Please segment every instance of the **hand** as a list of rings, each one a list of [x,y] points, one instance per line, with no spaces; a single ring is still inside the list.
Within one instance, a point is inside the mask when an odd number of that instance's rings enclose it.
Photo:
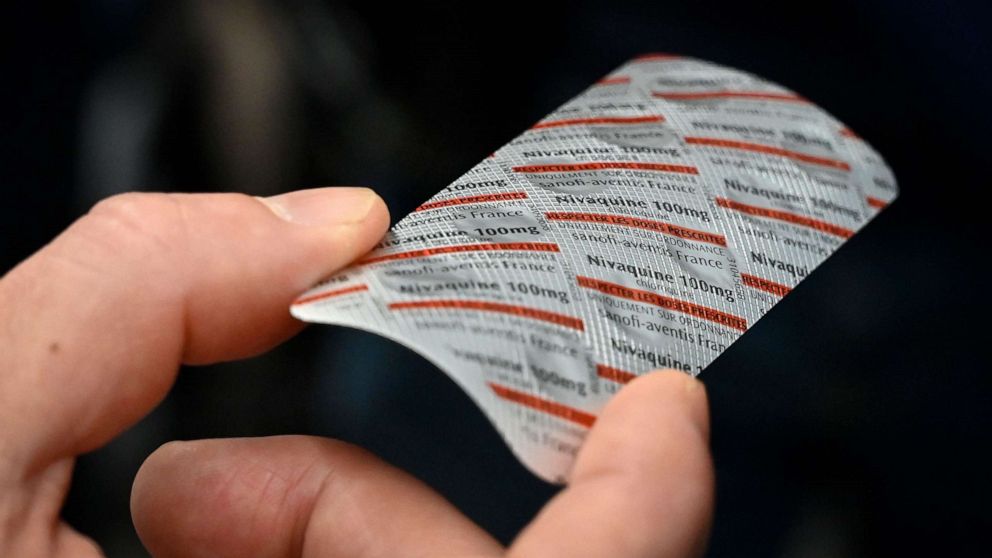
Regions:
[[[369,250],[381,237],[389,221],[384,204],[372,191],[359,188],[325,188],[292,193],[263,200],[234,194],[198,195],[128,194],[105,200],[42,250],[0,279],[0,556],[100,556],[98,547],[58,519],[76,455],[100,447],[149,412],[168,392],[180,363],[199,364],[250,357],[271,348],[303,327],[287,313],[294,296]],[[658,372],[641,377],[622,390],[604,410],[580,452],[568,484],[506,550],[427,486],[357,447],[327,439],[296,436],[169,443],[152,454],[139,471],[132,492],[132,513],[139,536],[154,556],[279,557],[311,556],[378,557],[425,556],[688,556],[701,551],[711,514],[713,485],[705,391],[697,381],[679,372]]]

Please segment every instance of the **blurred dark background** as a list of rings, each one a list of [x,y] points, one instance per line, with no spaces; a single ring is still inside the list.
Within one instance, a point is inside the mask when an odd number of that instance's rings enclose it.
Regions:
[[[545,3],[400,3],[240,0],[99,0],[52,7],[37,2],[3,9],[0,178],[0,273],[39,248],[101,197],[125,190],[240,191],[265,195],[309,185],[358,184],[375,186],[398,218],[534,121],[634,54],[655,50],[702,57],[758,73],[817,101],[872,143],[890,162],[902,187],[901,197],[702,374],[711,399],[718,492],[709,556],[990,556],[990,381],[987,361],[989,297],[986,281],[988,206],[992,7],[986,2],[841,1],[829,2],[615,2],[596,0]],[[314,327],[282,348],[249,362],[185,370],[163,406],[112,445],[81,459],[65,514],[70,522],[102,543],[110,556],[144,556],[130,523],[127,501],[132,477],[147,453],[169,439],[295,433],[330,435],[361,444],[430,483],[503,541],[510,540],[555,490],[524,471],[473,405],[447,378],[416,356],[380,338],[335,328]]]

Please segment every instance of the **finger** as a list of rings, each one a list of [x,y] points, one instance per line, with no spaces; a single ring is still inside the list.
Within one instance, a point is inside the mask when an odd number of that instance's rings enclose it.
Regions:
[[[517,539],[510,549],[509,556],[574,557],[622,556],[631,558],[648,557],[683,557],[701,554],[704,546],[713,505],[713,471],[708,448],[708,415],[705,391],[700,382],[681,372],[665,371],[648,374],[633,381],[612,399],[601,414],[579,453],[571,475],[569,486],[555,497]]]
[[[158,558],[202,556],[223,557],[358,557],[369,558],[407,556],[501,556],[501,546],[436,493],[417,480],[359,448],[338,441],[302,436],[210,440],[168,444],[153,453],[138,472],[132,492],[132,513],[137,532],[148,550]]]
[[[388,216],[381,199],[365,188],[325,188],[282,195],[265,201],[238,194],[183,195],[127,194],[103,201],[55,240],[0,280],[0,425],[0,480],[7,469],[27,474],[56,459],[96,448],[149,411],[166,394],[180,362],[202,363],[248,356],[267,349],[301,327],[287,314],[290,303],[302,290],[370,249],[386,229]]]

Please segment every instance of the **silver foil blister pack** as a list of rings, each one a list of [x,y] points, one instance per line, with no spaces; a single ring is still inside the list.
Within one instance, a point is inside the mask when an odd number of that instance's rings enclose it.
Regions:
[[[655,368],[674,368],[696,375],[898,194],[894,176],[878,154],[843,124],[800,95],[748,73],[693,58],[655,54],[631,60],[535,124],[399,221],[371,254],[301,296],[292,306],[293,315],[305,321],[352,326],[391,338],[429,359],[461,386],[489,418],[517,457],[541,478],[561,483],[600,408],[627,382]]]

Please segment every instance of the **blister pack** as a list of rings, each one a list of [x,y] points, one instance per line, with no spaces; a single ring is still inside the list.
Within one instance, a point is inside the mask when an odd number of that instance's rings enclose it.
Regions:
[[[301,320],[361,328],[391,338],[426,357],[459,384],[490,419],[517,457],[541,478],[562,483],[599,409],[626,383],[642,373],[665,366],[696,375],[898,194],[894,176],[878,154],[843,124],[800,95],[748,73],[692,58],[652,53],[631,60],[535,124],[399,221],[371,254],[301,296],[290,309]]]

